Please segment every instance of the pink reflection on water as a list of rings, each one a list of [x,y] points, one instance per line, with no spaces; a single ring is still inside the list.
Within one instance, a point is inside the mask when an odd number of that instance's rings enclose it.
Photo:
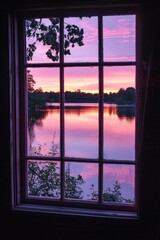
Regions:
[[[65,145],[65,155],[68,157],[75,157],[94,158],[98,158],[98,109],[94,107],[84,107],[82,111],[81,112],[80,108],[78,114],[74,114],[73,109],[67,109],[65,113]]]
[[[121,183],[126,183],[126,182],[132,185],[133,187],[134,185],[135,173],[134,168],[133,166],[123,165],[125,164],[121,165],[115,164],[110,165],[112,164],[106,164],[106,166],[104,168],[104,175],[109,176],[110,176],[111,179],[116,179]]]
[[[65,155],[71,157],[80,157],[89,158],[93,159],[98,158],[98,109],[94,104],[89,107],[82,103],[80,107],[65,108]],[[134,117],[128,120],[124,114],[123,118],[119,118],[117,114],[116,107],[106,106],[104,113],[104,158],[113,158],[118,159],[129,160],[134,159],[135,124],[135,119]],[[60,150],[60,114],[59,109],[49,109],[41,120],[37,119],[35,123],[27,129],[31,132],[28,137],[28,149],[30,145],[37,146],[38,144],[45,145],[45,149],[41,155],[46,155],[49,151],[51,147],[53,138],[53,133],[55,138],[54,140],[56,144],[58,144]]]
[[[45,117],[41,120],[41,125],[37,124],[38,120],[36,120],[35,125],[31,126],[33,127],[28,128],[28,154],[30,155],[43,155],[43,156],[47,155],[47,156],[51,154],[51,150],[53,150],[53,146],[57,148],[55,150],[56,156],[59,156],[60,152],[60,113],[59,109],[51,109],[46,111]],[[38,154],[38,149],[40,150]]]
[[[104,115],[104,157],[105,159],[134,160],[135,158],[135,116],[128,120],[127,117],[119,118],[117,114],[117,107],[113,106],[112,112],[110,108],[105,108]]]
[[[121,192],[124,197],[132,199],[134,198],[135,179],[135,168],[133,165],[109,164],[105,164],[104,167],[103,174],[104,172],[103,182],[104,190],[109,187],[112,189],[117,180],[121,187]]]
[[[98,191],[98,164],[94,163],[80,163],[66,162],[65,164],[65,168],[69,174],[71,176],[77,178],[79,174],[80,175],[81,175],[84,181],[85,182],[81,185],[80,186],[84,192],[84,200],[89,199],[91,200],[91,194],[93,190],[92,191],[93,187],[94,184],[94,189],[97,193]]]

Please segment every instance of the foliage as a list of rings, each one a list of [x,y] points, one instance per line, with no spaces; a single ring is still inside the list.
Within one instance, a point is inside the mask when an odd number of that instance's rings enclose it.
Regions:
[[[60,175],[58,171],[59,169],[56,163],[52,162],[33,161],[29,161],[28,168],[28,194],[34,196],[52,197],[59,198],[60,196]]]
[[[109,202],[123,202],[123,200],[124,200],[120,191],[121,187],[119,183],[117,182],[119,181],[116,181],[113,187],[113,190],[110,188],[109,187],[104,191],[103,196],[103,200]]]
[[[27,76],[28,90],[29,94],[30,93],[34,92],[35,88],[34,90],[34,85],[36,84],[35,79],[34,81],[33,76],[30,72],[30,70],[27,70]]]
[[[51,197],[56,198],[60,198],[60,181],[61,183],[60,175],[60,171],[58,166],[56,162],[44,161],[29,161],[28,168],[28,193],[30,196]],[[84,181],[81,175],[79,173],[78,177],[71,176],[68,169],[66,169],[65,176],[65,198],[83,199],[83,191],[80,186],[84,183]]]
[[[79,186],[81,185],[85,182],[84,181],[81,175],[79,173],[77,178],[73,176],[70,175],[70,170],[68,169],[70,168],[66,169],[65,176],[65,196],[66,198],[83,199],[83,191],[81,187]]]
[[[31,19],[26,21],[26,32],[27,44],[26,53],[27,61],[31,61],[36,50],[38,43],[42,43],[43,46],[47,46],[46,56],[54,62],[59,61],[60,53],[60,23],[58,18],[48,18],[46,22],[44,19]],[[34,196],[60,198],[61,192],[61,183],[60,170],[58,165],[56,162],[46,161],[28,161],[28,195]],[[28,98],[29,120],[36,121],[32,114],[37,108],[41,108],[48,102],[59,102],[59,93],[49,92],[44,93],[42,88],[36,89],[34,88],[36,83],[28,69],[27,71],[28,93]],[[64,56],[72,54],[70,48],[74,48],[76,46],[83,46],[84,31],[77,26],[68,24],[65,23],[64,29],[65,29],[63,49]],[[71,176],[69,167],[65,172],[65,198],[83,199],[83,191],[81,186],[85,183],[83,177],[79,174],[77,177]],[[131,87],[125,90],[121,89],[116,93],[104,94],[104,101],[107,102],[121,104],[135,104],[135,89]],[[103,200],[109,202],[134,202],[130,199],[124,199],[121,194],[121,185],[116,181],[113,187],[113,191],[111,188],[107,188],[103,194]],[[97,94],[85,93],[78,91],[65,93],[66,102],[97,102],[98,96]],[[58,152],[58,145],[54,143],[54,135],[53,138],[52,145],[48,156],[55,156]],[[98,193],[94,189],[94,183],[91,186],[91,200],[98,200]],[[37,147],[33,147],[34,154],[40,156],[44,146],[38,145]]]
[[[48,49],[46,52],[47,57],[53,61],[54,62],[58,61],[59,60],[60,52],[60,25],[59,18],[47,18],[45,22],[45,20],[41,18],[42,19],[36,19],[26,20],[26,34],[27,40],[30,40],[27,47],[26,51],[27,59],[28,61],[32,61],[33,55],[37,48],[37,43],[42,43],[43,45],[48,47]],[[83,37],[84,31],[77,26],[75,25],[65,24],[64,29],[65,27],[66,34],[64,34],[64,55],[69,55],[71,54],[70,47],[75,47],[75,45],[82,46],[84,45],[83,41]]]
[[[121,189],[121,185],[120,185],[117,180],[113,185],[113,189],[109,188],[111,187],[106,188],[103,194],[103,201],[105,202],[109,202],[126,203],[133,203],[133,200],[131,199],[127,199],[122,197]],[[94,200],[98,200],[98,192],[94,190],[94,184],[92,184],[91,187],[91,191],[92,191],[91,195],[92,195],[91,199]]]
[[[28,193],[30,196],[49,197],[56,198],[60,198],[61,194],[61,185],[60,170],[58,165],[56,162],[46,161],[29,161],[28,166]],[[69,199],[83,199],[83,193],[84,193],[81,187],[81,185],[85,183],[84,179],[83,178],[80,174],[76,177],[75,177],[70,174],[70,170],[68,166],[65,172],[65,198]],[[133,199],[126,199],[122,197],[120,184],[116,181],[113,186],[113,189],[109,188],[106,189],[103,194],[103,201],[109,202],[126,203],[133,203]],[[98,200],[98,192],[94,190],[94,184],[92,184],[91,187],[91,191],[92,191],[90,200]]]
[[[110,103],[114,103],[122,105],[127,104],[135,104],[136,96],[136,92],[135,88],[131,87],[129,87],[125,89],[122,88],[118,90],[120,91],[116,92],[112,92],[114,93],[110,92],[109,94],[107,93],[104,94],[104,102]]]
[[[32,91],[34,92],[28,92],[28,103],[29,109],[44,108],[47,102],[48,103],[54,103],[59,102],[59,92],[45,92],[37,90]],[[112,104],[112,103],[125,106],[126,105],[131,105],[135,106],[135,89],[130,90],[126,89],[127,90],[123,90],[123,94],[119,94],[119,92],[115,93],[111,93],[106,95],[106,92],[104,95],[104,102]],[[65,102],[68,103],[97,103],[98,101],[98,94],[96,93],[76,92],[66,91],[65,94]],[[132,112],[128,112],[128,116],[135,116],[135,109],[131,109],[134,111]],[[123,115],[127,115],[127,113],[125,112],[122,113],[122,109],[118,109],[118,113],[122,114],[123,118]],[[130,92],[130,97],[128,96],[128,92]],[[124,112],[126,110],[123,107]],[[132,99],[131,101],[131,97],[132,95]]]
[[[56,156],[59,152],[59,150],[58,152],[59,148],[58,144],[55,143],[55,137],[56,133],[54,131],[52,143],[50,150],[48,154],[51,156]]]

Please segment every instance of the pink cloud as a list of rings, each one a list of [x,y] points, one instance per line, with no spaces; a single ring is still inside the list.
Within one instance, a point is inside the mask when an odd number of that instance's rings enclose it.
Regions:
[[[121,17],[123,16],[116,17],[113,16],[109,17],[104,17],[104,20],[106,20],[106,22],[104,22],[104,38],[123,38],[121,39],[130,38],[134,38],[135,36],[135,21],[132,17],[132,20],[126,17],[126,18]]]

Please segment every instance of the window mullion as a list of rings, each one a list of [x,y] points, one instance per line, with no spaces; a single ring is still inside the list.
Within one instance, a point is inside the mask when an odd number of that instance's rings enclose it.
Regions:
[[[103,186],[102,182],[103,178],[103,162],[102,164],[103,158],[103,63],[103,33],[102,28],[103,30],[102,20],[102,16],[99,16],[98,21],[98,33],[99,43],[98,47],[99,51],[99,88],[99,205],[101,205],[102,199]]]
[[[60,169],[61,175],[61,196],[62,202],[64,199],[64,189],[65,183],[64,185],[65,177],[65,171],[64,154],[64,69],[63,65],[64,61],[64,53],[63,49],[64,35],[64,25],[63,23],[64,19],[62,18],[60,18],[60,143],[61,149],[60,153],[61,161],[61,171]]]

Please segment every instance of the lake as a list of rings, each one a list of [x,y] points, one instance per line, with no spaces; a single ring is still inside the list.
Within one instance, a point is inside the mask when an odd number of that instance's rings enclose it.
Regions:
[[[85,199],[89,198],[89,190],[91,185],[94,184],[94,190],[98,191],[98,175],[99,169],[96,161],[99,157],[99,132],[98,134],[99,124],[98,108],[96,103],[88,104],[84,103],[78,104],[69,103],[65,104],[64,117],[64,124],[65,128],[64,135],[64,156],[68,158],[82,158],[89,159],[93,162],[82,163],[84,162],[73,162],[67,161],[65,164],[66,169],[69,168],[70,174],[77,176],[81,174],[86,184],[84,185]],[[108,160],[122,160],[126,161],[129,160],[134,162],[135,158],[135,106],[118,106],[114,104],[104,104],[104,113],[103,118],[104,122],[103,127],[103,159]],[[29,120],[28,131],[28,155],[33,156],[51,156],[60,157],[60,111],[58,105],[49,104],[49,108],[37,111]],[[116,180],[121,184],[121,190],[124,197],[132,199],[134,198],[135,178],[135,169],[134,165],[105,163],[103,167],[103,180],[104,184],[103,188],[112,187]]]

